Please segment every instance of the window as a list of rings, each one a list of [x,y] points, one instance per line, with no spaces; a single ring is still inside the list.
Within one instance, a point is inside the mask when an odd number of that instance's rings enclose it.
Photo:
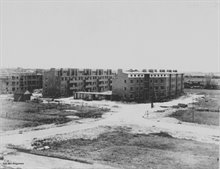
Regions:
[[[131,92],[133,89],[133,87],[130,87]]]
[[[131,94],[130,97],[131,98],[134,96]]]
[[[124,87],[125,92],[126,91],[126,87]]]
[[[139,80],[137,80],[137,83],[139,83]]]
[[[133,83],[133,80],[130,80],[130,83]]]
[[[161,79],[161,83],[163,83],[163,79]]]
[[[126,80],[124,80],[124,83],[126,83]]]
[[[162,89],[164,89],[164,86],[159,87]]]

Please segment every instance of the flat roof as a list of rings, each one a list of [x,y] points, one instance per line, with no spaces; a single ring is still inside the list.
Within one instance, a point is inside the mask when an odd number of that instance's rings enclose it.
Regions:
[[[181,72],[140,72],[142,71],[138,72],[130,72],[126,71],[122,73],[129,74],[185,74]]]
[[[112,91],[98,92],[86,92],[80,91],[82,92],[74,92],[76,93],[83,94],[87,94],[100,95],[112,95]]]

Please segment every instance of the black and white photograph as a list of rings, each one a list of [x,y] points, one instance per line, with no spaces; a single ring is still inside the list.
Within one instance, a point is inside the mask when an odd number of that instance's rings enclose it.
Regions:
[[[219,169],[220,127],[220,0],[0,0],[0,169]]]

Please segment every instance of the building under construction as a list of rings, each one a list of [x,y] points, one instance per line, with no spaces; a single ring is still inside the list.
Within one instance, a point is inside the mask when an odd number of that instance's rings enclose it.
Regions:
[[[102,92],[112,90],[112,79],[114,75],[114,74],[111,69],[104,70],[102,69],[94,69],[96,70],[88,69],[76,69],[72,68],[66,69],[55,69],[53,68],[49,70],[44,72],[43,77],[43,96],[46,97],[54,97],[67,96],[71,96],[75,94],[77,92]]]
[[[114,100],[132,101],[139,102],[162,101],[163,101],[180,96],[183,92],[184,86],[183,78],[184,79],[183,73],[178,73],[177,70],[156,70],[152,69],[146,70],[146,69],[141,71],[135,70],[124,71],[124,72],[120,69],[119,69],[114,79],[113,77],[112,90],[112,96]]]
[[[27,90],[31,92],[35,89],[39,89],[42,88],[42,74],[34,71],[35,72],[22,72],[16,71],[18,72],[13,71],[15,72],[5,72],[0,74],[0,93],[3,94],[12,94],[18,92],[24,92]]]

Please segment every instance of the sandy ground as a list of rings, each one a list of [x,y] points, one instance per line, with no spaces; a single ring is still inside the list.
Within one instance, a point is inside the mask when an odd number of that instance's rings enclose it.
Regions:
[[[10,150],[5,147],[9,144],[11,144],[27,148],[31,148],[31,143],[33,139],[39,139],[51,137],[59,137],[60,139],[77,138],[93,138],[98,136],[98,135],[107,131],[109,126],[113,127],[122,126],[126,126],[132,128],[132,133],[143,133],[147,134],[149,133],[163,131],[167,132],[174,137],[179,138],[191,139],[194,140],[209,143],[219,144],[220,137],[219,126],[215,126],[201,125],[183,122],[178,124],[179,121],[173,118],[169,118],[165,116],[175,111],[173,108],[161,108],[161,106],[172,106],[181,103],[188,104],[196,101],[196,99],[204,95],[193,95],[183,96],[178,99],[163,103],[154,103],[154,109],[150,108],[150,104],[127,104],[119,102],[101,101],[91,101],[75,100],[72,98],[58,99],[64,103],[69,104],[89,105],[110,108],[111,108],[111,112],[107,113],[100,119],[89,119],[77,120],[77,122],[73,121],[58,127],[54,125],[46,125],[39,130],[23,129],[23,134],[18,133],[22,130],[17,130],[0,133],[0,152],[5,154],[7,160],[19,159],[20,162],[24,162],[23,168],[31,168],[36,165],[40,168],[54,164],[52,167],[59,167],[59,160],[32,155],[31,155],[26,158],[26,154],[22,153],[15,155],[6,155]],[[86,164],[80,164],[76,162],[72,162],[69,166],[64,161],[66,169],[71,166],[75,168],[98,168],[98,167]],[[38,165],[37,160],[38,159],[43,162]],[[166,112],[156,112],[162,110]],[[101,166],[103,168],[109,166]]]
[[[19,152],[19,153],[12,154],[5,157],[5,163],[8,163],[10,167],[14,168],[31,169],[62,169],[66,168],[71,169],[83,169],[81,168],[88,169],[93,169],[91,168],[98,169],[113,169],[113,167],[111,167],[99,164],[85,164],[77,162],[66,160],[48,157],[43,156],[39,156],[30,154],[22,153]],[[0,167],[1,169],[1,164]]]

